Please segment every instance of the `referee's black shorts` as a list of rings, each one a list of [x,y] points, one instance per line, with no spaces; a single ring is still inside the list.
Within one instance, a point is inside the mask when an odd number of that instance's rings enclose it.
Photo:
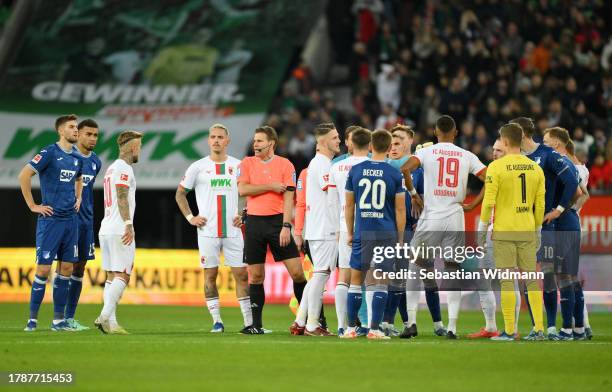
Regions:
[[[245,242],[244,255],[246,264],[252,265],[265,263],[268,244],[275,261],[279,262],[294,258],[300,257],[299,252],[292,236],[290,238],[290,242],[286,247],[281,247],[279,241],[279,237],[283,222],[283,214],[264,216],[248,215],[245,224]]]

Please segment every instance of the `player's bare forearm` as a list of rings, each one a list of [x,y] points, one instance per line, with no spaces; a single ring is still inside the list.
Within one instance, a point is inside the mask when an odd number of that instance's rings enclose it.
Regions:
[[[257,185],[250,184],[248,183],[240,182],[238,185],[239,196],[256,196],[267,192],[271,190],[269,185],[265,184]]]
[[[175,196],[175,200],[183,216],[193,215],[192,214],[187,198],[187,196],[188,190],[183,187],[179,185],[179,186],[176,191]]]
[[[348,233],[352,236],[354,229],[354,219],[355,207],[354,196],[352,192],[347,191],[346,194],[345,217]]]
[[[30,209],[35,203],[32,193],[31,186],[31,179],[36,173],[29,166],[25,166],[21,171],[18,177],[22,194],[26,203]]]
[[[406,217],[405,198],[405,194],[397,194],[395,201],[396,225],[398,236],[398,242],[403,242],[405,226],[406,226]]]
[[[123,186],[116,186],[118,210],[123,221],[131,220],[129,208],[129,202],[128,198],[129,192],[129,187]]]
[[[485,192],[485,188],[484,185],[481,189],[481,190],[477,196],[469,203],[464,204],[463,207],[464,211],[470,211],[477,207],[482,201],[483,201]]]
[[[410,176],[411,178],[411,173],[415,170],[420,166],[420,161],[412,155],[401,167],[400,170],[406,179],[407,181]]]
[[[291,222],[293,205],[294,192],[292,191],[287,191],[283,193],[283,201],[284,199],[283,208],[283,222]]]

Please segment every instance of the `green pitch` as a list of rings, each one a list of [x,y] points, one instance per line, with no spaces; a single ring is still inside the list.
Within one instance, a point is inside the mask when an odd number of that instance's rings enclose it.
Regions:
[[[121,323],[132,334],[128,336],[103,335],[97,330],[78,332],[49,332],[51,305],[42,305],[38,332],[32,333],[22,332],[27,316],[27,304],[0,304],[0,372],[15,371],[73,372],[76,385],[56,387],[30,386],[29,390],[118,391],[266,391],[388,391],[393,390],[430,391],[490,391],[513,390],[566,391],[579,392],[609,390],[612,380],[612,314],[594,313],[589,315],[596,335],[592,341],[574,342],[531,342],[509,343],[467,340],[450,341],[432,335],[429,314],[419,313],[420,336],[412,340],[368,341],[364,338],[353,341],[343,341],[337,338],[293,337],[286,330],[293,318],[286,306],[266,306],[264,313],[265,326],[275,333],[261,336],[243,336],[236,333],[242,323],[238,308],[226,308],[221,311],[227,331],[222,335],[209,334],[210,318],[205,308],[149,306],[120,306],[118,316]],[[480,312],[461,312],[459,336],[478,330],[483,320]],[[96,305],[80,305],[77,314],[81,323],[90,325],[101,308]],[[331,326],[335,328],[335,313],[332,307],[326,307]],[[0,389],[10,391],[24,388],[6,385],[4,373]],[[528,332],[526,313],[522,313],[521,334]],[[502,317],[498,312],[498,327]]]

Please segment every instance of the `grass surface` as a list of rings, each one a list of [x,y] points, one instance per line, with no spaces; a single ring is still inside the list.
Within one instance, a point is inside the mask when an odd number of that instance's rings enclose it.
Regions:
[[[22,332],[27,316],[27,304],[0,304],[0,371],[34,372],[73,372],[75,379],[73,386],[7,386],[5,373],[0,383],[1,390],[157,391],[164,390],[179,392],[188,390],[209,391],[361,391],[365,390],[458,391],[593,391],[610,390],[612,383],[612,316],[607,313],[589,314],[596,335],[592,341],[574,342],[522,342],[510,343],[467,340],[450,341],[433,335],[429,315],[423,311],[419,315],[420,326],[419,337],[410,340],[370,341],[363,339],[344,341],[337,338],[293,337],[286,330],[293,318],[286,306],[266,306],[264,310],[265,327],[275,332],[264,336],[244,336],[236,334],[243,322],[237,307],[221,310],[227,331],[223,334],[210,334],[211,321],[206,309],[191,307],[140,306],[120,306],[118,320],[132,334],[128,336],[103,335],[96,329],[80,332],[50,332],[51,305],[42,305],[38,332],[32,333]],[[459,336],[477,330],[483,322],[481,312],[462,312],[459,321]],[[91,325],[101,306],[80,304],[77,314],[83,324]],[[331,328],[336,326],[334,307],[326,307]],[[529,329],[527,317],[524,313],[520,332],[525,335]],[[503,322],[498,312],[498,327]]]

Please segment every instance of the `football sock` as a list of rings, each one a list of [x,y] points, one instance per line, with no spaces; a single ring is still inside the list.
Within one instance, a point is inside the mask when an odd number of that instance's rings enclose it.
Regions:
[[[75,313],[82,289],[82,283],[83,277],[72,275],[70,278],[70,282],[69,286],[68,295],[65,312],[65,318],[68,319],[74,318]]]
[[[54,321],[64,320],[64,313],[66,305],[68,294],[70,279],[69,277],[58,274],[54,280],[53,298],[54,310]]]
[[[371,328],[372,318],[372,303],[374,295],[374,293],[373,286],[367,286],[366,289],[366,294],[365,296],[366,300],[365,300],[367,308],[367,328]]]
[[[308,291],[308,315],[306,328],[311,331],[314,331],[319,325],[319,321],[322,305],[322,300],[325,287],[330,275],[329,271],[315,271],[310,281],[310,287]]]
[[[461,290],[447,292],[448,310],[449,321],[448,322],[448,331],[452,332],[456,334],[457,323],[461,302]]]
[[[387,322],[390,324],[394,324],[395,316],[397,312],[400,296],[401,292],[400,292],[398,287],[393,286],[389,287],[386,304],[385,308],[384,313],[383,321]]]
[[[105,303],[111,300],[108,297],[110,286],[112,282],[113,281],[107,280],[106,279],[103,293],[103,297],[104,303]],[[118,325],[116,317],[116,309],[115,309],[109,318],[109,322],[111,326],[116,326]]]
[[[417,314],[418,304],[420,296],[420,291],[406,291],[406,300],[407,316],[407,321],[409,326],[417,323]]]
[[[297,311],[296,316],[296,323],[301,327],[305,327],[308,315],[309,293],[312,282],[312,279],[307,282],[307,283],[303,291],[303,296]]]
[[[265,293],[263,284],[249,284],[249,296],[251,301],[251,305],[253,321],[253,326],[258,328],[262,328],[262,313],[265,302]]]
[[[100,316],[102,320],[108,320],[113,312],[115,311],[119,301],[127,285],[123,279],[115,277],[112,282],[108,289],[108,301],[105,301],[102,311]]]
[[[485,319],[486,323],[485,327],[487,331],[492,332],[497,330],[495,315],[496,313],[496,303],[495,294],[490,290],[486,291],[478,291],[481,306]],[[514,308],[516,304],[514,300],[512,305]]]
[[[515,318],[516,312],[516,303],[514,286],[514,282],[511,280],[500,280],[500,287],[501,291],[500,296],[501,307],[504,320],[504,329],[507,334],[511,335],[515,333],[516,322]]]
[[[243,322],[245,327],[252,326],[253,322],[251,307],[250,297],[246,296],[248,297],[244,297],[238,298],[239,305],[243,318]]]
[[[518,325],[521,307],[521,293],[518,280],[514,280],[515,300],[516,300],[515,315],[515,332],[518,332]]]
[[[406,293],[403,289],[399,294],[398,306],[398,310],[402,321],[404,323],[408,322],[408,315],[406,305]]]
[[[575,305],[575,294],[573,285],[569,282],[564,282],[560,284],[560,299],[562,319],[562,327],[566,332],[571,331],[573,320],[573,316]]]
[[[368,311],[366,301],[362,301],[362,303],[359,309],[358,316],[362,326],[368,327],[367,326],[369,321],[368,316]],[[364,297],[366,293],[365,286],[362,286],[362,297]]]
[[[303,297],[303,293],[307,283],[307,281],[299,282],[295,282],[294,280],[293,285],[294,295],[298,301],[300,304]]]
[[[584,294],[580,282],[575,282],[574,285],[575,298],[574,315],[574,326],[578,333],[583,333],[584,328],[585,324],[584,322],[585,318],[585,307]]]
[[[557,305],[558,298],[557,289],[554,273],[550,272],[544,272],[544,279],[543,283],[544,287],[543,291],[543,299],[547,317],[547,324],[548,328],[556,327]]]
[[[347,306],[348,288],[349,290],[348,284],[343,282],[339,282],[336,286],[335,293],[335,305],[338,323],[338,329],[342,328],[346,329],[347,325]]]
[[[37,319],[39,310],[42,302],[44,298],[47,279],[47,277],[42,277],[35,275],[32,286],[31,290],[30,305],[30,319]]]
[[[543,297],[542,291],[539,286],[537,281],[533,280],[527,280],[526,286],[528,291],[528,295],[529,301],[531,308],[532,317],[534,321],[534,329],[537,331],[543,331],[543,318],[542,305]]]
[[[347,311],[348,323],[349,327],[356,327],[357,323],[358,315],[362,302],[362,290],[360,285],[350,285],[347,296]]]
[[[584,318],[583,316],[584,322],[584,327],[587,328],[591,328],[588,315],[588,308],[585,300],[584,303]],[[583,299],[584,297],[584,291],[583,293]]]
[[[219,299],[218,297],[214,297],[212,298],[207,298],[206,300],[206,304],[209,311],[213,319],[213,323],[222,323],[222,321],[220,313],[220,308]]]
[[[433,323],[442,321],[441,315],[440,304],[439,292],[437,286],[432,288],[425,288],[425,294],[426,302],[432,318]]]
[[[386,286],[382,285],[377,285],[371,288],[373,289],[372,296],[372,315],[371,328],[376,330],[379,329],[385,311],[388,294]]]

